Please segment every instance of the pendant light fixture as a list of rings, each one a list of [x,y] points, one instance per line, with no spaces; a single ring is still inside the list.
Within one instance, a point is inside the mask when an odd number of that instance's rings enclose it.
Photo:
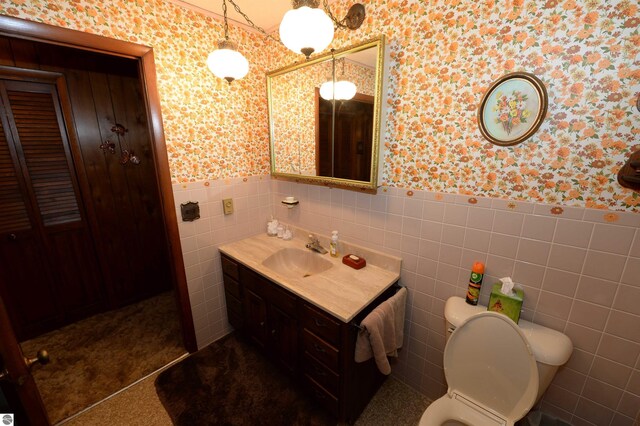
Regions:
[[[336,62],[335,58],[332,58],[333,64],[333,77],[331,80],[324,82],[321,86],[319,91],[322,98],[326,100],[350,100],[356,95],[357,89],[356,85],[354,83],[344,79],[344,74],[345,58],[341,58],[342,68],[341,80],[336,81],[335,74],[336,76],[335,68],[336,70],[335,62]]]
[[[213,51],[207,58],[207,65],[211,72],[217,77],[225,79],[230,83],[235,80],[243,78],[248,73],[249,65],[247,60],[237,49],[237,44],[229,39],[228,30],[227,9],[226,0],[223,0],[223,6],[224,28],[225,39],[219,42],[218,49]]]
[[[253,23],[246,14],[242,12],[238,5],[232,0],[223,0],[224,39],[218,43],[218,49],[214,50],[208,57],[206,63],[211,72],[218,77],[226,80],[230,83],[235,80],[243,78],[248,72],[249,66],[247,59],[237,50],[237,44],[229,39],[227,11],[227,1],[231,4],[250,26],[274,41],[283,43],[289,49],[297,53],[303,53],[308,59],[312,53],[324,50],[333,41],[334,27],[355,30],[364,22],[365,12],[364,5],[357,3],[352,5],[347,14],[341,21],[337,20],[329,9],[327,0],[323,0],[323,9],[318,8],[319,0],[292,0],[293,9],[286,13],[280,25],[280,41]]]
[[[352,99],[355,95],[357,90],[355,84],[349,81],[336,81],[335,83],[332,81],[327,81],[321,85],[320,90],[320,95],[323,99],[328,100],[348,100]]]
[[[280,25],[279,31],[281,40],[284,45],[295,53],[303,53],[308,60],[311,53],[323,51],[333,41],[334,31],[334,25],[339,28],[358,29],[364,21],[365,14],[364,5],[357,3],[353,5],[344,19],[339,21],[333,16],[328,6],[327,0],[323,0],[324,10],[318,8],[319,0],[292,0],[293,9],[286,12]]]
[[[323,10],[318,9],[318,0],[293,0],[293,9],[286,12],[280,24],[279,31],[281,40],[286,47],[296,53],[302,53],[308,58],[314,52],[319,52],[327,48],[333,39],[334,33],[334,27],[332,21]]]

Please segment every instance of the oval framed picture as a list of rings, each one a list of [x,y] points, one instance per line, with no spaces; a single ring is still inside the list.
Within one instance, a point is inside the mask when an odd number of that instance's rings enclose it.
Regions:
[[[545,117],[548,105],[548,98],[544,84],[533,74],[522,72],[515,72],[506,75],[493,82],[483,97],[478,110],[478,122],[480,130],[483,136],[492,143],[502,146],[508,146],[520,143],[532,136],[538,129]]]

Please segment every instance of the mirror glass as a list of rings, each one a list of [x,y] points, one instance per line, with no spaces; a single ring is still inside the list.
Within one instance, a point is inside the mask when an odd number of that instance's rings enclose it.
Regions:
[[[380,37],[354,46],[327,54],[301,64],[295,64],[267,74],[270,126],[271,172],[274,177],[347,188],[375,191],[377,187],[382,92],[384,39]],[[351,93],[348,99],[341,99],[339,89],[345,81],[355,84],[355,94]]]

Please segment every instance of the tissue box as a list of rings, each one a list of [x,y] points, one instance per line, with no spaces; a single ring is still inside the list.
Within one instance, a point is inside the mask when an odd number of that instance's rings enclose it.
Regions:
[[[524,293],[522,289],[514,287],[515,295],[513,296],[506,295],[501,292],[502,283],[497,283],[493,285],[489,301],[488,310],[500,313],[505,315],[512,319],[516,323],[518,323],[523,302]]]

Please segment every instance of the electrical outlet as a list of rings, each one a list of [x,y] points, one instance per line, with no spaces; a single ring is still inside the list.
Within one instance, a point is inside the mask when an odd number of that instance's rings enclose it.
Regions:
[[[222,199],[223,206],[223,210],[225,215],[229,215],[233,213],[233,202],[232,198]]]

